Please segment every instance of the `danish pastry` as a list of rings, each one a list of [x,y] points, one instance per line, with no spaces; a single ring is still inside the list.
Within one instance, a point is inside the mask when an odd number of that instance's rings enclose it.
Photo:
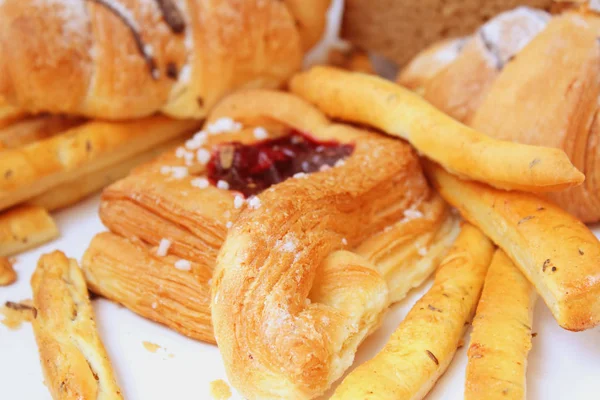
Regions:
[[[351,192],[343,192],[355,180],[362,181],[363,174],[357,172],[356,152],[367,158],[360,167],[365,171],[375,171],[388,177],[386,182],[380,181],[375,193],[394,192],[397,200],[387,193],[369,206],[378,219],[377,225],[361,233],[338,237],[339,257],[359,260],[363,264],[377,266],[377,272],[357,267],[356,279],[364,275],[369,282],[379,282],[385,306],[362,334],[375,328],[380,314],[387,305],[404,297],[406,292],[427,279],[457,233],[457,224],[442,200],[427,186],[413,152],[404,144],[369,132],[332,124],[321,112],[293,95],[277,92],[254,90],[230,95],[213,110],[205,127],[184,145],[133,171],[130,176],[112,185],[104,191],[100,211],[101,219],[112,232],[98,235],[87,250],[82,263],[85,275],[91,290],[122,304],[145,317],[162,323],[190,337],[211,342],[215,341],[210,316],[210,285],[217,256],[229,229],[241,211],[263,208],[262,195],[273,192],[275,197],[288,198],[285,193],[277,194],[281,185],[291,182],[314,191],[329,191],[335,184],[341,192],[335,199],[344,210],[354,201]],[[387,160],[380,169],[371,155],[385,154],[396,161],[389,166]],[[314,203],[301,198],[289,197],[301,209]],[[331,285],[330,276],[319,287]]]
[[[46,112],[86,116],[105,119],[126,119],[143,117],[159,112],[178,118],[203,118],[219,99],[228,93],[243,87],[276,87],[282,85],[301,65],[303,53],[318,41],[324,29],[329,0],[296,0],[274,1],[252,0],[164,0],[160,1],[120,0],[55,1],[5,0],[0,5],[0,94],[10,104],[30,113]]]
[[[549,198],[585,222],[600,221],[600,170],[598,160],[600,156],[598,114],[600,63],[597,39],[600,34],[600,15],[589,11],[570,11],[553,17],[541,11],[521,8],[498,16],[478,30],[451,62],[432,77],[422,76],[420,85],[425,99],[452,116],[467,123],[475,129],[494,138],[527,144],[553,147],[563,150],[575,166],[586,175],[583,185],[563,191],[547,194]],[[430,60],[440,54],[441,50],[424,56]],[[399,82],[406,82],[406,76],[402,74]]]
[[[417,95],[382,78],[364,74],[347,72],[329,67],[316,67],[296,75],[291,82],[291,91],[315,104],[327,114],[333,117],[378,128],[388,134],[408,140],[419,152],[437,162],[456,175],[473,180],[481,181],[502,189],[517,189],[540,192],[558,190],[581,184],[585,178],[572,164],[562,150],[517,144],[493,139],[463,125],[437,110]]]

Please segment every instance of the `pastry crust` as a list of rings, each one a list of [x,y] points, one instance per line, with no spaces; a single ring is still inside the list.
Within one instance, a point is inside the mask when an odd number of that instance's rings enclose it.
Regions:
[[[527,356],[531,346],[533,314],[537,294],[532,286],[502,250],[496,250],[486,277],[484,286],[473,323],[473,330],[471,334],[466,373],[465,392],[465,400],[494,400],[498,399],[519,400],[526,398],[526,378]]]
[[[62,116],[50,116],[46,115],[27,118],[9,125],[0,129],[0,151],[4,149],[16,148],[22,146],[42,140],[81,124],[85,121],[80,118],[74,118]]]
[[[4,0],[0,12],[0,92],[10,103],[30,112],[64,113],[106,119],[129,119],[149,116],[159,111],[178,118],[203,118],[219,99],[231,92],[244,87],[279,87],[300,67],[304,51],[314,45],[323,32],[329,0],[299,0],[273,1],[251,0],[166,0],[162,2],[129,0],[89,0],[76,3],[66,0],[43,2]],[[165,3],[175,10],[171,18],[160,10]]]
[[[6,286],[10,285],[15,282],[17,278],[17,274],[14,270],[12,261],[6,257],[0,256],[0,286]]]
[[[84,274],[90,290],[109,299],[116,301],[140,315],[165,325],[193,339],[215,343],[210,316],[210,287],[208,283],[212,275],[212,267],[191,262],[191,271],[178,270],[173,266],[180,258],[173,255],[160,257],[156,253],[156,247],[152,248],[140,241],[132,241],[108,232],[95,235],[83,258],[82,263]]]
[[[54,239],[59,236],[59,231],[53,219],[44,208],[36,206],[19,206],[0,214],[0,256],[10,256],[35,247]]]
[[[32,323],[39,350],[46,385],[54,399],[67,400],[87,399],[110,400],[123,398],[115,379],[109,359],[96,329],[94,315],[83,276],[75,260],[67,258],[63,253],[57,251],[41,257],[31,280],[33,295],[33,306],[37,311]]]
[[[591,328],[600,323],[600,242],[588,228],[574,217],[547,200],[526,193],[501,191],[479,183],[463,181],[433,164],[428,164],[426,170],[431,181],[445,200],[457,208],[465,219],[477,226],[501,248],[534,286],[552,312],[559,325],[567,330],[578,331]]]
[[[301,100],[288,94],[261,92],[232,95],[215,110],[215,116],[229,115],[240,121],[250,121],[262,116],[286,123],[321,140],[333,140],[343,143],[354,143],[354,153],[341,165],[297,179],[289,179],[259,194],[260,207],[244,208],[233,224],[220,251],[213,280],[212,319],[218,344],[225,363],[230,382],[247,398],[274,398],[297,399],[311,398],[324,392],[351,364],[357,347],[378,325],[391,300],[401,298],[414,285],[420,284],[434,267],[434,263],[419,264],[409,255],[403,257],[401,253],[419,254],[418,240],[432,240],[407,215],[422,209],[423,218],[427,219],[429,207],[435,208],[434,198],[421,175],[418,159],[407,144],[347,126],[332,124],[318,111]],[[382,258],[379,264],[352,250],[371,238],[372,242],[363,248],[364,254]],[[406,282],[396,285],[388,284],[396,275],[392,269],[404,270]],[[391,236],[375,239],[374,235],[383,231]],[[395,257],[403,262],[390,268]],[[431,257],[439,257],[439,252],[432,250]]]
[[[212,328],[201,319],[188,317],[193,313],[210,314],[209,304],[183,297],[177,292],[179,287],[192,287],[200,293],[209,292],[208,283],[220,248],[227,233],[227,225],[234,221],[242,208],[235,208],[235,192],[219,189],[211,185],[205,188],[193,187],[192,182],[205,173],[205,165],[196,162],[188,166],[176,155],[177,149],[138,169],[128,177],[104,190],[100,213],[103,223],[115,234],[103,234],[94,239],[83,261],[83,267],[92,290],[122,304],[143,316],[160,322],[186,335],[208,341],[213,341]],[[390,301],[401,300],[411,287],[418,285],[429,276],[455,236],[457,228],[456,219],[449,214],[446,204],[425,186],[416,164],[410,164],[416,168],[414,195],[420,198],[410,216],[393,222],[388,229],[370,237],[355,251],[376,266],[389,282]],[[270,136],[293,129],[308,133],[321,140],[358,141],[373,136],[369,134],[326,129],[330,123],[318,110],[292,95],[266,91],[251,91],[234,94],[226,99],[211,113],[206,129],[226,116],[243,125],[239,131],[207,136],[203,148],[210,152],[215,144],[236,141],[251,143],[258,140],[253,133],[255,127],[267,127]],[[170,282],[157,291],[155,283],[138,280],[139,275],[159,276],[173,267],[177,259],[189,260],[193,266],[191,273],[168,274]],[[174,179],[161,173],[161,169],[167,166],[188,168],[190,176]],[[157,313],[152,307],[151,297],[160,306],[162,300],[176,309],[187,310],[179,316],[172,313]],[[156,249],[164,239],[169,242],[167,258],[156,257]],[[201,275],[195,276],[197,270],[204,271]]]
[[[465,223],[456,241],[447,256],[438,268],[433,286],[414,306],[383,349],[374,358],[358,367],[345,378],[334,394],[333,399],[423,399],[449,365],[477,305],[487,270],[493,255],[494,247],[490,240],[476,228]]]
[[[41,194],[58,185],[81,178],[86,175],[123,161],[137,154],[145,152],[157,145],[194,130],[199,124],[195,121],[179,121],[161,117],[152,117],[147,119],[131,122],[114,123],[97,121],[90,122],[45,140],[19,148],[3,151],[0,160],[0,210],[19,203]]]
[[[553,191],[581,184],[585,178],[571,163],[562,150],[525,145],[495,140],[461,124],[437,110],[418,96],[399,86],[380,78],[364,74],[352,73],[328,67],[316,67],[308,71],[296,75],[291,82],[292,91],[315,104],[327,114],[333,117],[370,125],[392,135],[406,139],[420,152],[459,176],[487,183],[502,189],[520,189],[530,191]]]

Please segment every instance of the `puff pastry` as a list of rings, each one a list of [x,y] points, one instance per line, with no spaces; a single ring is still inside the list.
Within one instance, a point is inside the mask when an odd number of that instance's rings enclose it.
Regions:
[[[465,400],[478,400],[483,398],[487,400],[506,399],[522,400],[526,398],[526,379],[527,355],[531,347],[533,313],[537,294],[532,286],[502,250],[496,250],[486,277],[484,286],[473,323],[468,352],[468,362],[466,371]]]
[[[382,350],[372,359],[357,368],[346,377],[334,394],[333,399],[391,399],[420,399],[424,398],[440,376],[445,372],[455,353],[458,345],[475,310],[493,253],[494,247],[490,240],[475,227],[465,224],[453,246],[438,268],[433,286],[413,307]]]
[[[33,305],[36,311],[32,322],[46,384],[53,398],[57,400],[72,400],[85,399],[114,400],[123,398],[114,376],[107,354],[96,329],[94,315],[83,276],[75,260],[67,258],[63,253],[57,251],[41,257],[31,280],[33,295]]]
[[[36,206],[19,206],[0,214],[0,256],[8,256],[16,254],[45,243],[59,236],[59,231],[53,219],[44,208]]]
[[[197,154],[215,154],[237,142],[249,145],[289,137],[291,131],[307,132],[316,140],[327,141],[335,140],[341,143],[365,142],[365,152],[373,134],[339,128],[323,129],[331,124],[318,110],[293,95],[276,92],[255,90],[235,94],[227,98],[214,109],[204,129],[182,146],[133,171],[130,176],[112,185],[104,191],[100,211],[101,219],[112,232],[99,235],[92,242],[83,260],[83,268],[90,287],[93,291],[122,304],[145,317],[155,320],[191,337],[213,342],[209,300],[203,296],[189,296],[190,291],[207,294],[218,252],[223,243],[229,227],[243,208],[256,206],[256,198],[244,199],[240,192],[217,187],[205,178],[211,163],[197,161]],[[409,289],[421,283],[432,271],[449,246],[457,231],[456,220],[450,215],[444,202],[427,187],[412,153],[404,146],[390,140],[383,140],[394,149],[398,146],[410,161],[406,185],[410,185],[415,209],[406,211],[408,216],[400,221],[394,217],[381,215],[389,221],[389,228],[378,233],[374,232],[355,249],[357,256],[375,264],[389,283],[390,301],[400,300]],[[190,271],[167,272],[187,263]],[[301,174],[294,181],[310,184],[311,180]],[[194,161],[189,164],[185,158],[193,150]],[[156,256],[165,242],[168,248],[161,256]],[[155,280],[138,279],[140,275],[154,276]],[[346,165],[340,165],[327,167],[344,170]],[[224,132],[212,133],[220,126],[225,127]],[[340,238],[340,242],[350,243],[350,238]],[[281,184],[276,184],[267,190],[274,190]]]
[[[244,87],[279,87],[301,66],[303,54],[318,41],[324,29],[329,0],[296,0],[274,1],[252,0],[172,0],[150,1],[128,0],[91,0],[85,1],[55,0],[51,2],[26,0],[4,0],[0,9],[0,93],[10,104],[32,113],[42,112],[61,113],[105,119],[130,119],[144,117],[159,112],[178,118],[204,118],[209,110],[226,94]]]
[[[441,164],[446,169],[462,177],[488,183],[501,189],[520,189],[530,191],[549,191],[562,189],[583,183],[584,177],[572,164],[562,150],[517,144],[493,139],[461,124],[437,110],[417,95],[381,78],[364,74],[347,72],[329,67],[316,67],[297,75],[291,80],[291,89],[295,93],[317,105],[330,116],[375,127],[391,135],[406,139],[422,154]]]
[[[592,328],[600,323],[600,241],[584,224],[551,202],[527,193],[502,191],[479,183],[464,181],[450,174],[440,167],[433,164],[427,164],[427,172],[431,182],[448,202],[457,208],[465,219],[477,226],[502,249],[534,286],[549,308],[560,326],[568,330],[577,331]]]
[[[440,206],[421,175],[418,159],[407,144],[343,125],[331,124],[322,114],[299,99],[290,95],[261,92],[233,95],[214,111],[216,115],[230,115],[241,121],[267,116],[282,121],[321,140],[334,140],[343,144],[353,144],[354,150],[341,165],[281,182],[258,194],[254,203],[244,207],[230,229],[220,252],[212,282],[211,310],[216,339],[231,383],[247,398],[306,399],[322,394],[351,364],[358,345],[376,328],[390,303],[403,297],[412,286],[420,284],[435,266],[431,261],[421,264],[416,261],[420,255],[427,259],[435,246],[420,248],[418,240],[432,225],[420,221],[414,224],[409,216],[426,219],[440,213],[433,210]],[[456,229],[454,225],[442,236],[447,246]],[[436,262],[444,252],[439,249],[434,251]],[[401,257],[404,251],[412,253],[412,257]],[[439,239],[427,234],[432,242]]]

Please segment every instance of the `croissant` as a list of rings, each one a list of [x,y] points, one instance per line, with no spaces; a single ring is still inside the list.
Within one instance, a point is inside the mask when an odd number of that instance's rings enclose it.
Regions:
[[[584,222],[600,221],[600,157],[597,97],[600,93],[600,53],[597,46],[597,38],[600,33],[600,17],[589,11],[571,11],[552,17],[543,11],[519,8],[498,16],[483,26],[466,42],[461,51],[449,52],[450,44],[442,45],[437,51],[429,51],[416,58],[398,78],[400,83],[418,87],[428,101],[455,118],[492,137],[521,143],[548,146],[564,150],[572,162],[587,177],[583,185],[547,195],[551,199]],[[435,73],[418,74],[414,66],[439,58],[440,54],[446,55],[446,64]]]
[[[0,6],[0,95],[10,104],[24,111],[74,114],[107,119],[135,118],[149,115],[159,111],[178,118],[201,118],[225,94],[241,87],[278,87],[300,66],[304,51],[313,46],[323,33],[329,0],[296,0],[274,1],[252,0],[84,0],[80,1],[58,0],[49,2],[29,0],[4,0]]]

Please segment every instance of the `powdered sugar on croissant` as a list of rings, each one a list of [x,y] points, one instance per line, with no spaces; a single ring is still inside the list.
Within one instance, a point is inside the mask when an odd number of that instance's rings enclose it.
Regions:
[[[210,1],[200,0],[5,0],[0,5],[0,92],[10,103],[28,111],[78,114],[112,119],[141,117],[160,111],[176,117],[204,117],[207,110],[226,93],[241,87],[277,87],[300,66],[304,50],[312,45],[323,30],[326,0],[312,0],[299,5],[297,1],[227,0]],[[316,8],[313,15],[306,12],[313,4]]]

